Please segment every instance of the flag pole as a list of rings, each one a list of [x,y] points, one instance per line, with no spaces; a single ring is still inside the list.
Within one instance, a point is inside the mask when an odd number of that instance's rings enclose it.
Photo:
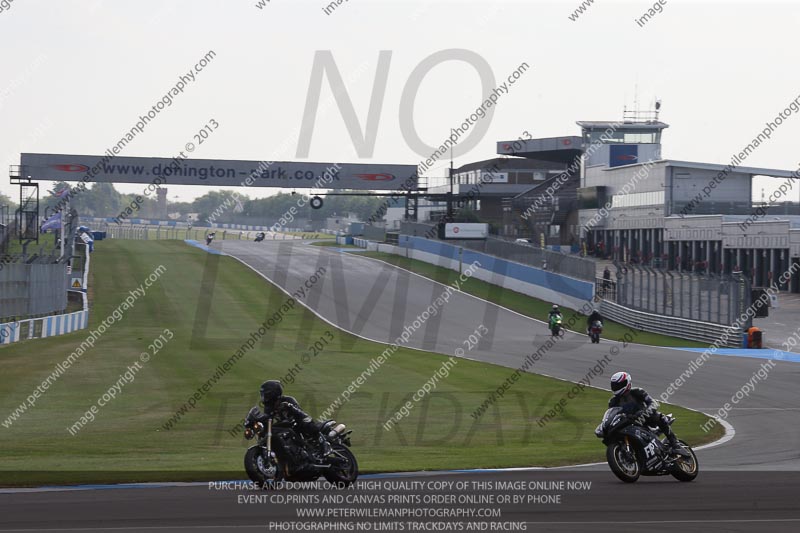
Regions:
[[[65,243],[65,225],[66,227],[64,213],[69,211],[69,200],[67,200],[65,204],[65,209],[61,213],[61,231],[60,254],[60,258],[58,259],[63,259],[64,255]]]

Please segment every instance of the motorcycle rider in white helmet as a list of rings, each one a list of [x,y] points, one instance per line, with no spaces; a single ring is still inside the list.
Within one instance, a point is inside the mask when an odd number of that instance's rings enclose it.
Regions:
[[[682,453],[681,446],[671,429],[669,421],[665,416],[657,411],[658,405],[643,388],[632,388],[632,376],[626,372],[617,372],[611,376],[611,389],[614,394],[608,403],[608,407],[622,407],[624,412],[628,414],[636,414],[641,419],[637,421],[643,425],[655,425],[664,433],[670,445],[672,453]]]

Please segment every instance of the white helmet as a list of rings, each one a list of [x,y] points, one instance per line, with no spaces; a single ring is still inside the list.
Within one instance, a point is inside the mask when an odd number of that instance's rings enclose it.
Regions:
[[[615,396],[619,396],[630,391],[632,384],[632,378],[630,374],[625,372],[617,372],[611,376],[611,390]]]

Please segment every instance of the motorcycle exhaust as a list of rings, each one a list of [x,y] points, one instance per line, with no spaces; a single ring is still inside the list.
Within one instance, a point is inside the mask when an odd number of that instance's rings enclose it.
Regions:
[[[341,434],[346,428],[345,424],[340,423],[331,430],[328,435],[329,438],[334,438]]]

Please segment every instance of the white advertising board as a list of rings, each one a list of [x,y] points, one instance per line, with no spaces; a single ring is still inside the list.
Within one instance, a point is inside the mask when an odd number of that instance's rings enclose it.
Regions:
[[[447,223],[445,226],[445,239],[485,239],[488,235],[488,224],[484,223]]]

